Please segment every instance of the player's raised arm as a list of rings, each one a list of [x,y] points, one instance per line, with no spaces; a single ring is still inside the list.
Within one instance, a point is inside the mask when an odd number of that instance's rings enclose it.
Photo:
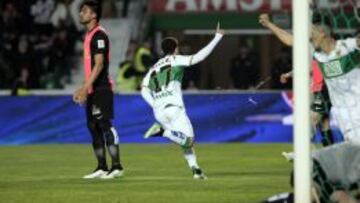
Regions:
[[[275,34],[278,39],[283,43],[288,46],[292,46],[293,44],[293,36],[289,33],[283,29],[279,27],[273,23],[271,21],[268,14],[261,14],[259,18],[259,23],[261,24]]]
[[[190,56],[185,56],[187,57],[183,58],[187,60],[180,60],[184,62],[185,63],[181,65],[190,66],[196,64],[202,61],[211,53],[222,38],[225,32],[220,27],[220,23],[218,23],[217,26],[214,38],[212,40],[210,43],[195,54]]]

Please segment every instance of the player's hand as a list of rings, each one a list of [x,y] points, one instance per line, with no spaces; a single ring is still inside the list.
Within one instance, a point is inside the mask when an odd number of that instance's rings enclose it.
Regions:
[[[270,18],[268,14],[261,14],[259,17],[259,23],[263,25],[264,27],[268,27],[271,23]]]
[[[83,87],[82,87],[78,89],[77,89],[74,94],[73,96],[73,100],[74,102],[79,104],[81,105],[85,103],[87,99],[87,89]]]
[[[218,22],[217,24],[216,33],[223,35],[225,34],[225,31],[224,30],[220,28],[220,23]]]
[[[280,78],[280,82],[283,84],[286,84],[292,76],[291,73],[283,73],[285,74],[281,74]]]

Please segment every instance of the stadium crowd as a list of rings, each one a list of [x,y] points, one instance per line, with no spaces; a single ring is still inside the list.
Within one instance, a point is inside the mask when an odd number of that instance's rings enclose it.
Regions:
[[[83,32],[83,28],[78,20],[79,6],[82,0],[5,0],[0,2],[0,38],[1,42],[0,49],[0,89],[10,89],[16,87],[22,87],[32,89],[56,89],[63,88],[65,84],[72,82],[71,71],[74,67],[73,61],[75,57],[79,57],[79,53],[75,53],[75,48],[77,41],[81,41]],[[111,1],[104,1],[105,18],[116,14],[112,6]]]
[[[81,52],[76,50],[77,42],[81,42],[83,34],[83,28],[78,19],[78,8],[82,0],[5,0],[0,2],[0,38],[2,42],[0,46],[0,89],[62,89],[67,84],[72,83],[72,70],[79,67],[75,61],[81,59]],[[158,57],[150,43],[137,43],[133,40],[130,44],[126,60],[120,63],[116,81],[123,84],[119,91],[126,89],[134,91],[139,90],[139,84],[146,71],[143,67],[148,67]],[[252,89],[259,81],[260,70],[256,52],[249,47],[244,46],[239,48],[239,52],[234,54],[229,70],[231,89]],[[280,74],[291,69],[291,56],[288,50],[284,50],[275,57],[271,66],[272,81],[268,87],[275,89],[291,89],[291,83],[283,85],[279,81]],[[212,85],[205,87],[200,85],[203,75],[199,67],[186,70],[183,89],[209,89]],[[117,16],[125,17],[127,13],[126,8],[130,1],[124,1],[125,5],[120,16],[114,6],[115,1],[103,0],[103,18]],[[191,53],[191,47],[184,42],[181,53]]]
[[[70,0],[57,1],[51,0],[32,0],[28,1],[14,0],[3,1],[1,7],[2,12],[0,24],[1,31],[0,38],[2,42],[0,48],[0,76],[0,88],[10,88],[17,85],[29,88],[62,88],[65,82],[71,82],[71,76],[70,72],[71,66],[71,61],[76,41],[80,38],[82,29],[77,20],[77,0],[72,1]]]

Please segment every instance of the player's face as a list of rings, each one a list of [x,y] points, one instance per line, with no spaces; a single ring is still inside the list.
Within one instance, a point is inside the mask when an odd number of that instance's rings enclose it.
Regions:
[[[85,6],[82,7],[80,11],[80,23],[83,24],[87,24],[91,22],[91,20],[95,19],[96,18],[96,14],[92,11],[92,9],[85,5]]]
[[[320,49],[321,44],[324,39],[326,36],[326,35],[323,30],[318,26],[314,25],[312,26],[311,35],[311,40],[315,49]]]

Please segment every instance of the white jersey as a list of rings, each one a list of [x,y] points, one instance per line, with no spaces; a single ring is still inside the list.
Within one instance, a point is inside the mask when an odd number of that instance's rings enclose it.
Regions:
[[[154,102],[153,108],[156,109],[163,107],[170,104],[182,107],[184,106],[182,95],[182,81],[184,73],[184,69],[190,65],[192,58],[191,56],[173,55],[168,55],[158,61],[150,70],[145,77],[142,85],[149,88],[151,92]]]
[[[335,49],[331,53],[327,54],[323,52],[314,52],[314,57],[319,64],[320,68],[321,69],[327,86],[329,91],[330,98],[334,108],[333,109],[334,116],[346,140],[360,142],[360,64],[360,56],[359,49],[356,38],[349,38],[344,40],[337,40]]]
[[[174,105],[183,108],[184,104],[183,102],[181,85],[184,74],[184,68],[189,66],[194,65],[204,60],[212,51],[220,41],[222,39],[223,35],[217,32],[211,42],[195,54],[190,56],[176,55],[168,55],[158,61],[149,71],[146,75],[143,81],[142,86],[142,90],[141,92],[143,97],[150,106],[155,110],[170,105]]]
[[[194,137],[193,128],[185,110],[182,94],[182,82],[185,68],[203,61],[212,51],[220,41],[223,35],[217,32],[210,43],[195,54],[190,56],[176,55],[168,55],[158,61],[149,71],[143,80],[141,92],[143,98],[153,109],[156,120],[159,122],[165,131],[164,136],[178,143],[179,139],[183,139],[183,135],[186,137]]]

